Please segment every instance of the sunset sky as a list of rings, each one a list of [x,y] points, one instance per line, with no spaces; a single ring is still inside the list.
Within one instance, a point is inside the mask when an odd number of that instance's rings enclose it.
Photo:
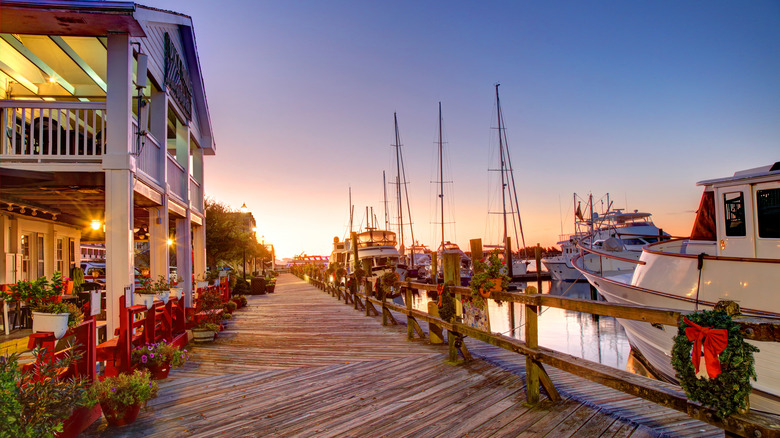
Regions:
[[[780,2],[759,0],[743,1],[328,1],[149,0],[139,3],[192,16],[218,153],[206,160],[206,195],[237,209],[245,202],[256,218],[260,236],[275,246],[278,258],[301,254],[330,254],[333,236],[343,237],[348,228],[348,191],[351,186],[356,228],[365,221],[365,206],[373,206],[376,216],[384,223],[382,172],[395,179],[393,113],[398,114],[416,240],[435,248],[436,154],[438,101],[442,103],[445,147],[448,222],[456,223],[444,236],[466,247],[471,237],[496,241],[488,226],[489,168],[495,168],[495,82],[500,82],[501,99],[520,198],[520,210],[527,244],[554,245],[562,231],[572,232],[572,194],[611,195],[616,207],[652,212],[657,225],[673,235],[688,235],[701,192],[696,181],[732,175],[734,171],[780,162]]]

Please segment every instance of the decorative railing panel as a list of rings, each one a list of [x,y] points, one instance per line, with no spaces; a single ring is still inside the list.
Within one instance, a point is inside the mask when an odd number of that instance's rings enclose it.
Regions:
[[[98,158],[106,151],[106,103],[82,102],[37,102],[6,100],[0,100],[0,123],[2,127],[2,138],[0,142],[0,156],[6,159],[39,159],[46,158],[73,159]]]
[[[164,181],[163,164],[161,160],[161,149],[156,139],[150,134],[147,131],[141,141],[141,146],[138,154],[137,169],[160,186],[164,186]],[[134,122],[133,131],[137,136],[137,126]]]

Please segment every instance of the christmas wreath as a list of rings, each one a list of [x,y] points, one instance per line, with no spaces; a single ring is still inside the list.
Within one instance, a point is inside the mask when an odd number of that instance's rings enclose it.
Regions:
[[[449,322],[451,322],[452,318],[456,315],[455,301],[452,295],[451,296],[449,285],[440,285],[436,288],[439,294],[439,300],[438,304],[439,308],[439,315],[442,320]]]
[[[681,385],[689,399],[714,409],[717,418],[724,418],[739,410],[744,410],[748,407],[746,400],[751,390],[750,379],[756,380],[753,353],[760,351],[756,347],[744,341],[739,324],[735,323],[727,313],[722,311],[699,311],[687,315],[680,321],[672,352],[672,364]]]

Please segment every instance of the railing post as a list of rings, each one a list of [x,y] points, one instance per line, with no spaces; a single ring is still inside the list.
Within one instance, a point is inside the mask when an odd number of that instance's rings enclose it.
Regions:
[[[412,315],[412,290],[408,287],[404,287],[405,293],[405,297],[407,312],[407,338],[411,341],[414,337],[414,327],[413,329],[414,318]]]
[[[540,395],[539,381],[540,371],[531,356],[526,356],[526,391],[528,403],[532,405],[538,403]],[[525,340],[527,347],[536,350],[538,347],[538,332],[536,308],[538,306],[525,305]],[[527,287],[526,293],[532,292]]]
[[[443,344],[443,331],[441,327],[432,323],[429,323],[429,336],[431,344]],[[438,304],[435,302],[428,302],[428,314],[433,317],[440,318]]]

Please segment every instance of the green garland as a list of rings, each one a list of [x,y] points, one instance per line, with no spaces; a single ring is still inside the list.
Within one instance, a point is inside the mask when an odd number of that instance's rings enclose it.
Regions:
[[[741,333],[739,324],[735,323],[728,314],[722,311],[701,311],[685,315],[688,320],[703,327],[710,327],[728,330],[728,345],[719,356],[722,372],[714,379],[700,379],[696,377],[691,358],[693,342],[689,341],[685,333],[685,328],[689,326],[684,321],[680,321],[672,353],[672,364],[682,387],[690,400],[697,401],[715,410],[715,415],[719,418],[724,418],[739,410],[745,410],[747,406],[746,399],[751,390],[750,379],[756,380],[753,353],[760,351],[756,347],[745,342]]]
[[[454,317],[456,313],[455,301],[450,293],[449,289],[449,285],[445,285],[442,289],[441,294],[441,302],[442,304],[439,310],[439,315],[441,319],[448,322],[452,322],[452,318]]]

